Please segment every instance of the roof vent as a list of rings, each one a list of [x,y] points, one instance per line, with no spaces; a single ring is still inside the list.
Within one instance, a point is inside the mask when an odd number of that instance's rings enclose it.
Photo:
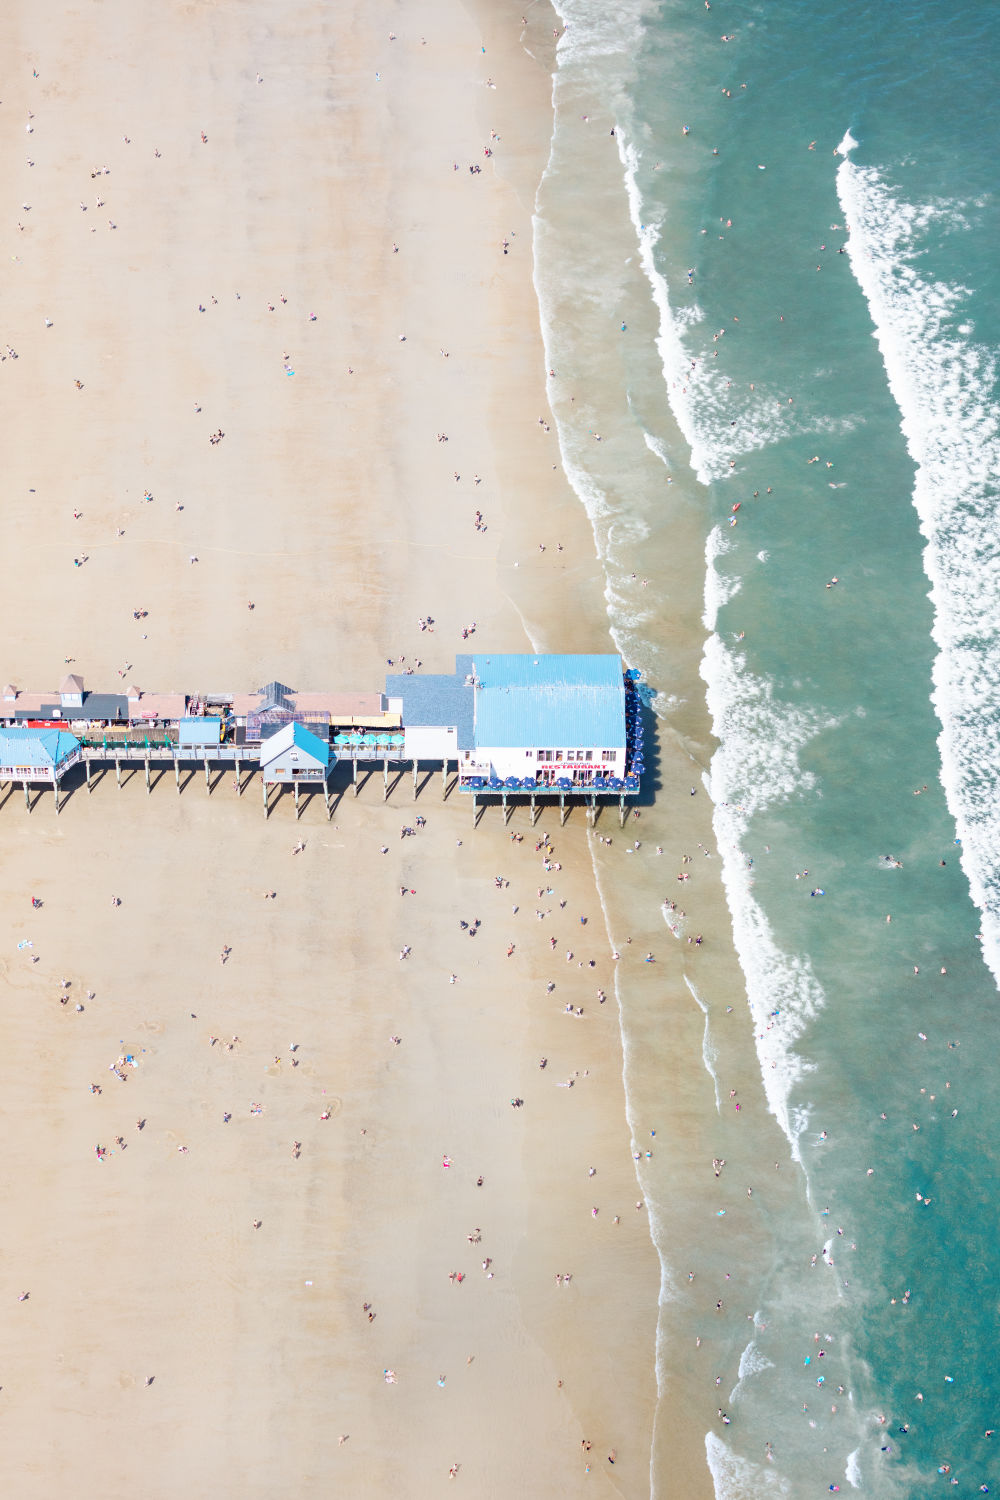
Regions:
[[[275,708],[282,708],[290,711],[293,706],[289,700],[294,690],[277,681],[271,681],[259,690],[263,700],[258,711],[264,711]]]

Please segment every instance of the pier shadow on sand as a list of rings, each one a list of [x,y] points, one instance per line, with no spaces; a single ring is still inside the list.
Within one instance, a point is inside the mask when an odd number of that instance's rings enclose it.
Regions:
[[[329,811],[321,784],[299,784],[298,821],[314,815],[313,803],[318,801],[323,819],[333,818],[342,799],[351,791],[356,795],[373,795],[368,783],[374,779],[379,800],[402,805],[449,799],[458,787],[458,775],[449,768],[440,798],[435,785],[441,776],[441,763],[418,764],[415,782],[411,761],[391,765],[388,782],[383,781],[383,763],[375,761],[359,764],[356,783],[350,759],[336,763],[328,780]],[[656,691],[643,685],[639,690],[642,711],[645,768],[639,793],[626,798],[626,810],[652,806],[661,785],[658,720],[652,706]],[[148,795],[185,795],[204,775],[204,762],[187,762],[172,789],[173,765],[160,762],[151,767]],[[85,766],[77,765],[60,781],[60,812],[87,786]],[[211,764],[205,795],[214,796],[229,777],[237,793],[232,763]],[[294,805],[293,787],[276,784],[269,788],[266,816],[273,817],[286,800]],[[607,817],[618,818],[619,804],[617,793],[597,797],[594,826]],[[590,804],[586,789],[567,794],[566,821],[586,813]],[[478,826],[487,808],[503,809],[500,795],[478,793],[473,826]],[[22,785],[16,781],[0,788],[0,814],[14,799],[15,811],[22,796]],[[133,762],[122,767],[121,791],[137,779],[144,789],[144,764]],[[51,785],[29,784],[28,811],[33,813],[46,796],[54,795]],[[259,768],[245,763],[240,772],[239,797],[244,797],[259,777]],[[114,771],[113,762],[91,767],[90,792],[97,790]],[[530,793],[509,793],[507,802],[509,814],[530,809]],[[536,798],[537,817],[559,810],[558,793]]]

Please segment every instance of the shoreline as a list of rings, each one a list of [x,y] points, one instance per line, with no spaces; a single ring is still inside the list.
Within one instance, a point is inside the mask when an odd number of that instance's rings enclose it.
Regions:
[[[549,257],[549,327],[556,339],[550,392],[567,463],[586,446],[579,506],[589,514],[608,576],[608,611],[617,648],[659,691],[651,706],[657,722],[653,804],[641,799],[632,861],[620,860],[623,838],[611,849],[591,839],[595,867],[607,876],[609,939],[626,957],[616,973],[624,1045],[627,1106],[663,1274],[656,1357],[659,1391],[651,1466],[652,1492],[715,1495],[705,1439],[718,1433],[716,1371],[735,1388],[744,1347],[755,1335],[756,1288],[768,1282],[784,1251],[774,1226],[802,1207],[802,1181],[768,1103],[733,932],[709,786],[716,746],[701,674],[705,636],[705,547],[712,521],[705,509],[706,492],[676,459],[689,449],[669,401],[657,349],[663,312],[641,256],[624,163],[606,136],[621,123],[608,111],[608,82],[582,67],[569,69],[557,91],[556,170],[543,184],[544,235],[562,226]],[[639,624],[645,604],[635,582],[639,571],[648,572],[657,609],[675,620],[670,650],[650,657]],[[665,439],[676,481],[670,489],[670,548],[644,553],[643,539],[663,523],[658,511],[666,460],[647,439],[650,430]],[[588,181],[590,234],[573,236],[572,183]],[[659,392],[649,413],[631,405],[634,388]],[[717,1157],[729,1163],[721,1181],[710,1165]],[[582,388],[588,403],[583,411],[570,398]],[[667,905],[672,897],[686,911],[677,918]],[[646,950],[656,955],[655,967],[640,962]]]

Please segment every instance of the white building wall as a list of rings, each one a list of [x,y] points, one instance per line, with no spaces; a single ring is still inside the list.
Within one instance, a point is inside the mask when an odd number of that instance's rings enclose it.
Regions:
[[[537,760],[537,751],[523,748],[477,746],[469,761],[461,760],[462,775],[489,775],[492,768],[500,779],[538,777],[540,772],[551,772],[556,777],[567,776],[572,778],[574,770],[589,775],[625,776],[625,746],[596,747],[561,747],[562,760]],[[586,761],[576,761],[577,748],[589,748],[593,750],[593,758]],[[615,751],[614,760],[605,759],[603,753],[606,749]],[[553,757],[561,748],[553,745]]]
[[[454,760],[458,758],[457,728],[453,726],[414,726],[405,728],[404,741],[404,750],[406,758],[442,761],[446,758]]]

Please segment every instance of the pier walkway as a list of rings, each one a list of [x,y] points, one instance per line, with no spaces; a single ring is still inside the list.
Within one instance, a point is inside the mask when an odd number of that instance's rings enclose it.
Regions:
[[[245,746],[213,745],[210,755],[194,757],[171,745],[130,746],[87,746],[56,780],[22,778],[0,779],[0,813],[17,787],[22,788],[26,810],[33,811],[50,788],[57,816],[74,792],[85,787],[89,795],[112,770],[119,791],[141,771],[148,797],[170,769],[179,796],[203,770],[207,796],[213,794],[228,771],[234,773],[233,788],[240,798],[259,779],[265,818],[274,810],[286,785],[290,787],[297,821],[314,796],[321,794],[328,821],[349,788],[356,797],[381,770],[382,800],[388,802],[403,780],[411,778],[413,802],[426,793],[431,782],[439,776],[442,802],[461,789],[455,766],[370,756],[334,763],[326,777],[282,783],[269,782],[260,775],[259,754],[251,754]],[[470,798],[473,827],[477,826],[491,801],[502,810],[505,825],[519,805],[528,808],[532,827],[543,810],[559,808],[561,825],[565,823],[574,804],[585,808],[588,822],[595,825],[604,806],[617,803],[620,823],[623,827],[628,811],[624,794],[571,791],[540,787],[533,792],[479,791]],[[273,786],[279,785],[279,797],[272,797]]]

